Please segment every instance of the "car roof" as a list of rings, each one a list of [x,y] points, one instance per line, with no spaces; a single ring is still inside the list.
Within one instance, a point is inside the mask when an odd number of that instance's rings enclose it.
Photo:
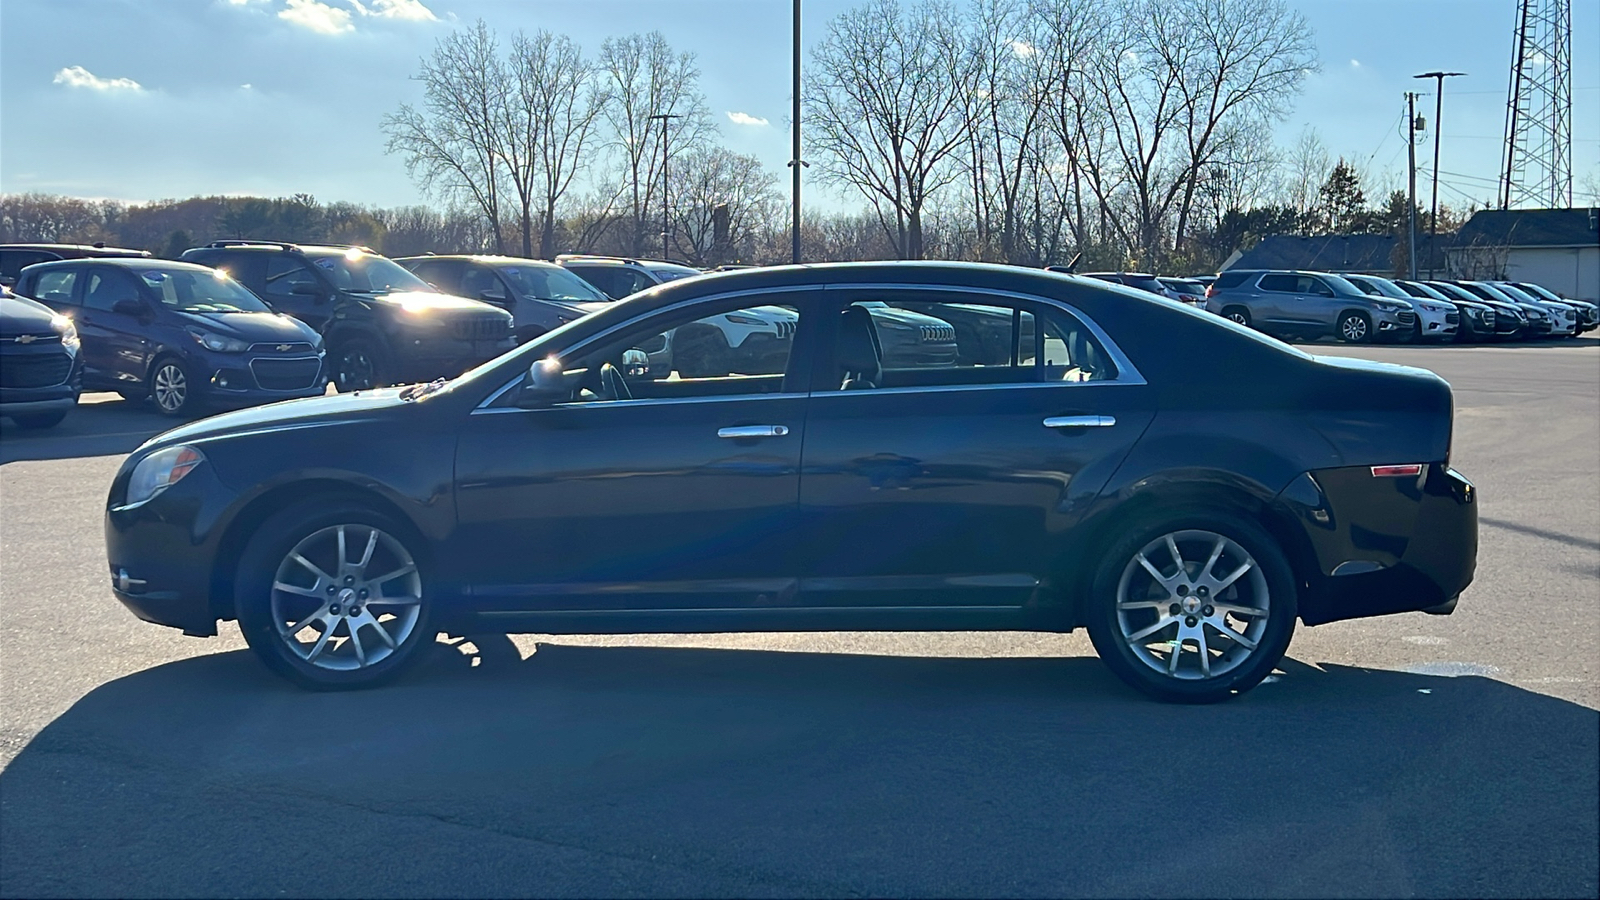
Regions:
[[[434,260],[466,260],[492,266],[534,266],[554,268],[562,267],[550,261],[493,254],[428,254],[419,256],[411,256],[395,258],[395,262],[416,262]]]
[[[47,261],[24,267],[25,271],[37,268],[43,270],[73,266],[116,267],[131,270],[185,270],[212,271],[212,267],[194,263],[156,258],[111,257],[113,258],[84,258]]]
[[[81,257],[102,256],[151,257],[150,251],[129,248],[109,247],[102,244],[29,243],[0,244],[0,250],[26,250],[75,254]]]

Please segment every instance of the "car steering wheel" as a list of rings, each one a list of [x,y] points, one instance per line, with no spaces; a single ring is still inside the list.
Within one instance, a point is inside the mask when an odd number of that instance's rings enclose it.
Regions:
[[[608,362],[601,366],[600,375],[603,398],[609,400],[628,400],[632,399],[631,391],[621,373],[615,366]]]

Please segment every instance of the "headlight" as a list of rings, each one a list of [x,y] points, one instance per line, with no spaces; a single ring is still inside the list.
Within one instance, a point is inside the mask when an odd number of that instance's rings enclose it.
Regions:
[[[767,324],[764,320],[746,315],[738,314],[725,314],[724,318],[731,323],[752,326],[759,326]]]
[[[191,331],[191,336],[199,343],[207,349],[217,352],[242,352],[247,351],[250,345],[244,341],[207,332]]]
[[[1446,307],[1437,304],[1425,303],[1418,304],[1422,310],[1429,312],[1443,312],[1448,311]]]
[[[80,345],[80,340],[74,324],[70,318],[64,316],[56,315],[51,318],[51,327],[60,334],[62,345],[76,352]]]
[[[130,506],[146,502],[187,475],[205,459],[196,448],[181,445],[163,449],[152,454],[137,464],[129,480],[125,505]]]

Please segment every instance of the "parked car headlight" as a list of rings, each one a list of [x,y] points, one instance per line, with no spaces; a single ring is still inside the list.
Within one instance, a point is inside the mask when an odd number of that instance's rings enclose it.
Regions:
[[[130,506],[146,502],[183,478],[205,460],[199,450],[189,446],[180,445],[163,449],[151,454],[137,464],[129,480],[125,505]]]
[[[56,315],[51,318],[51,326],[60,336],[62,345],[71,350],[76,351],[80,346],[80,340],[74,324],[70,318],[64,316]]]
[[[1400,304],[1390,302],[1376,301],[1373,306],[1380,311],[1393,313],[1403,311],[1408,308]]]
[[[196,341],[207,349],[217,352],[244,352],[251,346],[246,342],[238,339],[201,331],[190,331],[191,335]]]
[[[767,324],[764,320],[751,316],[740,314],[725,314],[724,318],[731,323],[752,326],[759,326]]]
[[[1423,310],[1429,312],[1446,312],[1447,308],[1441,305],[1428,303],[1422,303],[1417,305]]]

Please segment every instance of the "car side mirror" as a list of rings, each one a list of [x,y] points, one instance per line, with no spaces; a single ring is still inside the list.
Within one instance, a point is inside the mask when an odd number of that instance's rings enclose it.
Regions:
[[[550,357],[538,360],[531,365],[518,397],[517,406],[524,408],[544,408],[571,399],[580,382],[581,373],[565,371],[559,359]]]
[[[508,299],[506,295],[489,291],[479,292],[478,300],[503,308],[508,305]]]
[[[112,306],[112,312],[125,315],[136,316],[142,316],[146,314],[147,308],[142,302],[137,299],[126,298],[114,302]]]
[[[650,378],[650,359],[643,349],[633,348],[623,352],[621,369],[624,375],[629,378]]]

